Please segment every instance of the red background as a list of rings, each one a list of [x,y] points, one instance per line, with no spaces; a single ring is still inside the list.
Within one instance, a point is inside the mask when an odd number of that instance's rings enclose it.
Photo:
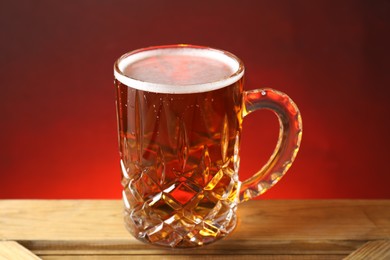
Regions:
[[[246,64],[246,89],[272,87],[287,93],[295,100],[301,110],[304,126],[303,142],[297,158],[288,174],[262,198],[390,198],[389,150],[390,144],[389,104],[390,84],[390,3],[386,1],[329,1],[183,1],[50,1],[17,1],[0,1],[0,198],[119,198],[121,193],[112,65],[121,54],[134,49],[159,44],[187,43],[210,46],[227,50],[239,56]],[[253,113],[245,120],[243,133],[241,179],[246,178],[264,163],[275,145],[278,127],[276,119],[270,112]]]

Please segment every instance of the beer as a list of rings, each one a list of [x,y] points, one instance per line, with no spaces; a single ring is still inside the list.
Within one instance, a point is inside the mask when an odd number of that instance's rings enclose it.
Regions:
[[[142,90],[115,80],[117,95],[117,107],[119,119],[119,141],[121,161],[123,193],[125,208],[125,220],[127,228],[138,239],[156,244],[177,247],[191,247],[206,244],[222,237],[231,231],[236,223],[235,213],[237,200],[239,158],[238,153],[242,120],[241,116],[242,80],[238,80],[232,84],[225,86],[220,83],[235,72],[231,65],[221,60],[204,57],[207,53],[201,51],[199,57],[192,53],[174,52],[168,49],[165,54],[163,50],[158,57],[146,58],[129,63],[123,70],[125,75],[144,83]],[[167,86],[161,93],[157,92],[153,85],[148,83],[156,83]],[[216,89],[204,92],[202,84]]]
[[[232,54],[222,51],[205,47],[184,45],[150,47],[123,55],[115,64],[114,68],[119,136],[120,163],[122,175],[123,197],[126,227],[135,238],[148,243],[170,247],[195,247],[211,243],[229,234],[236,226],[236,212],[237,204],[264,193],[281,179],[291,165],[298,151],[302,134],[302,124],[299,111],[294,102],[284,93],[271,89],[260,89],[243,91],[243,80],[244,68],[242,62]],[[244,116],[258,109],[268,109],[274,111],[280,122],[279,139],[274,152],[267,163],[249,179],[240,182],[238,176],[240,160],[239,153],[242,122]]]

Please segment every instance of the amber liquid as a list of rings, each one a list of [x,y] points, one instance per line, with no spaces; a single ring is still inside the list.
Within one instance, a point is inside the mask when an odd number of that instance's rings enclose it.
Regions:
[[[138,239],[155,244],[174,247],[192,247],[210,243],[226,235],[234,228],[236,221],[235,211],[237,202],[239,158],[238,154],[241,128],[241,106],[242,80],[234,84],[214,91],[190,94],[163,94],[137,90],[116,81],[120,152],[122,174],[123,196],[125,207],[125,220],[128,230]]]

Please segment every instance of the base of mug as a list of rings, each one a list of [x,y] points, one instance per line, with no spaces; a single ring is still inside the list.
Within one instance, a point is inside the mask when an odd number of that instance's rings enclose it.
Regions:
[[[125,210],[125,227],[136,239],[145,243],[161,247],[176,248],[192,248],[204,246],[215,242],[225,237],[233,231],[237,224],[237,219],[235,209],[232,209],[223,217],[216,218],[212,220],[199,220],[196,222],[191,221],[186,217],[179,218],[176,214],[169,218],[163,221],[152,216],[145,215],[140,218]]]

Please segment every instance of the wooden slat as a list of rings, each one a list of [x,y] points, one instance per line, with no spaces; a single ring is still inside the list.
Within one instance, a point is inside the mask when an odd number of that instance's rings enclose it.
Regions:
[[[14,241],[0,241],[0,260],[11,260],[9,259],[16,260],[39,260],[40,258],[16,242]]]
[[[142,244],[137,248],[121,243],[106,243],[103,241],[100,243],[83,242],[77,243],[71,243],[56,241],[41,241],[34,243],[23,241],[22,243],[36,254],[41,256],[48,255],[115,255],[160,255],[171,256],[187,254],[196,255],[222,255],[229,256],[250,254],[251,255],[273,255],[277,254],[284,255],[300,255],[304,254],[323,255],[342,255],[346,256],[351,252],[355,250],[365,242],[345,243],[335,241],[331,243],[327,241],[302,242],[280,241],[265,241],[261,243],[249,243],[249,245],[244,241],[239,240],[229,245],[221,241],[217,244],[197,249],[176,250],[164,249],[158,247],[148,246]]]
[[[128,241],[135,244],[136,240],[128,235],[127,231],[123,228],[122,211],[122,205],[120,201],[114,200],[0,200],[0,239],[37,241],[35,240],[61,240],[65,241],[84,240],[90,240],[119,239]]]
[[[197,249],[184,250],[169,250],[144,244],[130,236],[123,226],[122,205],[118,200],[0,200],[0,239],[13,240],[17,241],[36,254],[43,257],[62,256],[76,256],[113,257],[145,255],[154,256],[162,255],[175,257],[176,256],[195,255],[212,256],[257,255],[273,257],[280,255],[289,256],[308,256],[300,259],[311,259],[310,257],[334,256],[345,257],[370,240],[390,240],[390,200],[308,200],[304,201],[296,200],[286,201],[280,200],[258,201],[249,201],[239,206],[239,222],[235,231],[228,237],[209,246]]]
[[[128,256],[103,256],[99,255],[89,256],[84,256],[74,255],[70,256],[56,255],[43,257],[43,260],[107,260],[142,260],[149,259],[153,260],[164,259],[164,260],[168,259],[187,260],[199,259],[199,256],[190,255],[170,256],[166,256],[162,257],[161,255],[148,255],[146,259],[145,256],[136,255]],[[318,256],[304,255],[291,255],[293,256],[285,255],[262,255],[260,259],[263,260],[339,260],[343,258],[339,255],[322,255]],[[213,255],[211,256],[202,256],[202,260],[204,259],[209,260],[223,260],[227,259],[236,260],[244,260],[259,259],[259,255],[237,255],[231,256]]]
[[[390,259],[390,241],[372,241],[368,242],[345,258],[345,260],[356,260],[363,259],[367,260],[374,259],[372,260],[383,259]]]

